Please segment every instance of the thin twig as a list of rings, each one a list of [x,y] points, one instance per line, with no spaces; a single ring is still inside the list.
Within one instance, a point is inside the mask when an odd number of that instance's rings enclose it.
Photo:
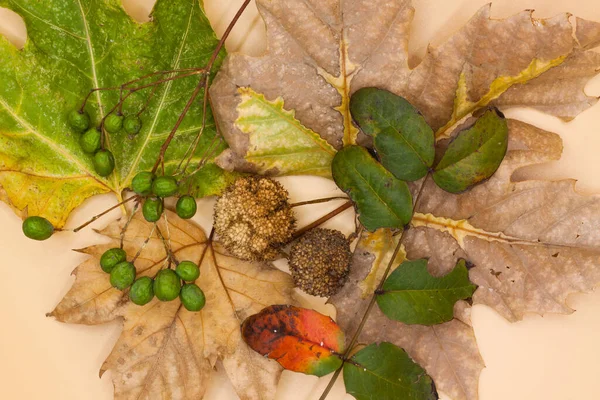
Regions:
[[[156,223],[155,225],[157,234],[161,240],[165,249],[167,257],[169,261],[169,268],[171,264],[171,261],[177,264],[179,263],[176,258],[160,229]]]
[[[140,199],[138,199],[135,203],[135,204],[129,217],[127,221],[121,230],[120,235],[120,248],[122,249],[124,246],[124,242],[125,234],[136,213],[138,208],[140,204]]]
[[[386,279],[401,248],[403,239],[405,234],[408,230],[409,224],[402,231],[401,235],[395,248],[392,256],[376,289],[372,295],[361,321],[350,342],[343,356],[342,360],[346,362],[355,344],[367,321],[371,311],[376,301],[377,294],[382,289]],[[327,396],[333,387],[343,368],[343,363],[335,372],[321,396],[318,400],[325,400]],[[415,199],[413,209],[413,215],[424,188],[429,177],[429,173],[424,179],[423,182]]]
[[[294,203],[289,206],[291,207],[297,207],[307,205],[323,203],[336,200],[348,200],[348,197],[337,196],[335,197],[323,198],[312,200]]]
[[[320,218],[308,225],[300,229],[293,234],[292,240],[296,239],[302,236],[306,232],[320,225],[351,207],[353,204],[350,200],[334,210]]]
[[[134,263],[140,255],[142,251],[143,251],[150,240],[151,239],[155,229],[157,227],[156,223],[154,223],[149,235],[145,240],[140,248],[136,254],[133,258],[131,262]]]
[[[209,61],[204,70],[206,74],[198,83],[191,96],[184,108],[171,132],[161,147],[158,157],[151,171],[155,173],[159,166],[164,163],[165,153],[169,146],[179,127],[194,101],[202,90],[205,89],[205,94],[203,104],[203,118],[201,131],[206,125],[206,113],[208,101],[207,91],[210,79],[210,75],[213,67],[226,40],[239,19],[252,0],[245,0],[230,23],[217,45]]]
[[[74,229],[73,228],[73,232],[77,232],[108,213],[113,210],[121,206],[134,199],[139,198],[140,197],[136,195],[128,198],[121,202],[109,208],[101,213],[96,215],[89,220],[85,223],[81,225]]]

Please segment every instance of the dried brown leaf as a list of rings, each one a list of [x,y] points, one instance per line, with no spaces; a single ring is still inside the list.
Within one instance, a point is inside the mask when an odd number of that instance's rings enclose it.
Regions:
[[[76,281],[72,288],[51,314],[59,320],[67,323],[98,324],[118,319],[123,322],[123,331],[113,350],[102,367],[102,372],[111,369],[116,399],[198,399],[203,396],[216,363],[219,358],[241,399],[260,400],[273,398],[281,370],[277,363],[265,359],[248,348],[241,338],[240,324],[243,319],[270,304],[293,303],[289,293],[293,285],[289,276],[265,264],[245,262],[227,255],[218,243],[210,242],[201,228],[190,222],[179,219],[174,213],[166,211],[168,222],[161,220],[158,227],[168,237],[174,253],[179,260],[191,260],[200,264],[201,274],[196,283],[204,290],[207,300],[205,308],[198,313],[188,312],[177,299],[171,302],[161,302],[156,299],[141,308],[129,301],[127,293],[111,288],[108,275],[99,268],[99,257],[107,248],[118,247],[122,221],[115,221],[99,233],[111,239],[110,243],[88,247],[82,251],[92,256],[75,269]],[[136,262],[138,275],[154,276],[164,265],[165,253],[162,241],[138,212],[127,231],[124,247],[130,258],[141,248],[145,239],[152,234],[151,239]]]
[[[463,302],[459,302],[455,308],[458,319],[437,326],[406,325],[389,319],[375,306],[359,338],[359,344],[369,344],[374,342],[389,341],[405,349],[410,356],[425,369],[434,380],[438,389],[451,396],[453,400],[477,399],[479,375],[484,366],[468,316],[470,308]],[[367,240],[363,240],[355,252],[349,283],[338,293],[329,300],[337,308],[337,321],[349,336],[355,331],[368,305],[369,298],[362,298],[362,287],[365,277],[370,273],[374,260],[380,255],[378,251],[373,251]],[[367,239],[368,232],[362,238]]]
[[[521,320],[526,313],[572,313],[565,301],[570,293],[590,291],[600,280],[600,201],[599,195],[585,195],[578,193],[573,180],[551,181],[530,180],[517,182],[511,180],[514,172],[523,167],[560,158],[562,143],[559,136],[518,121],[509,121],[509,150],[504,161],[495,175],[486,182],[470,191],[457,195],[448,194],[427,182],[412,225],[421,227],[409,232],[405,245],[409,258],[422,254],[422,240],[436,230],[439,242],[446,245],[428,247],[434,257],[433,268],[439,268],[441,273],[447,272],[449,264],[442,265],[435,260],[443,259],[448,262],[456,257],[464,257],[476,266],[470,270],[470,277],[479,287],[474,296],[474,302],[487,304],[511,321]]]
[[[519,121],[509,120],[509,150],[497,173],[482,184],[463,194],[453,195],[440,189],[429,179],[415,208],[416,213],[403,241],[405,253],[408,259],[429,258],[430,273],[443,276],[453,268],[458,258],[464,258],[473,264],[470,270],[470,279],[479,286],[473,297],[473,302],[490,306],[510,321],[520,320],[528,313],[571,313],[566,301],[570,293],[591,291],[600,281],[600,196],[578,194],[572,181],[513,181],[512,176],[520,168],[560,158],[563,144],[559,136]],[[441,390],[456,400],[477,400],[478,377],[483,366],[469,320],[470,306],[460,302],[455,309],[455,320],[436,327],[408,326],[388,320],[378,309],[373,311],[360,337],[363,342],[390,340],[402,347],[427,370]],[[362,299],[360,287],[378,254],[372,243],[363,240],[356,252],[350,284],[330,301],[338,308],[338,324],[352,333],[369,299]]]
[[[215,112],[231,149],[219,160],[224,167],[252,169],[252,165],[242,161],[249,147],[249,137],[235,126],[240,100],[239,87],[249,87],[271,100],[281,97],[287,110],[294,109],[296,117],[302,124],[318,133],[336,148],[353,141],[360,132],[352,125],[348,107],[350,94],[363,87],[372,86],[387,89],[406,98],[417,107],[440,136],[452,132],[450,128],[476,110],[491,104],[506,107],[524,106],[535,108],[569,120],[598,101],[584,93],[584,86],[600,69],[600,54],[588,50],[600,44],[600,30],[597,23],[579,19],[574,28],[567,13],[548,19],[535,19],[529,10],[505,19],[491,19],[489,5],[485,6],[462,28],[438,47],[430,47],[424,60],[412,70],[408,65],[408,45],[410,26],[414,11],[409,0],[301,0],[258,0],[257,4],[267,27],[269,49],[262,57],[250,57],[239,54],[230,54],[211,89]]]

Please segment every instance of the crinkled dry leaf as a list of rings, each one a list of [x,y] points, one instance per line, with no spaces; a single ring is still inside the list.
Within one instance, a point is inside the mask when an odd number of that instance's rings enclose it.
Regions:
[[[414,10],[409,0],[304,0],[258,0],[257,4],[267,26],[269,51],[261,57],[250,57],[238,54],[230,55],[211,89],[215,112],[231,150],[220,161],[224,167],[240,166],[239,158],[245,157],[248,151],[248,136],[234,125],[239,114],[237,108],[241,100],[238,87],[247,87],[266,96],[267,100],[284,99],[287,110],[294,110],[297,119],[337,148],[355,141],[358,131],[351,122],[349,110],[349,96],[360,88],[373,86],[389,90],[404,97],[420,110],[439,136],[451,132],[450,128],[472,112],[489,104],[500,106],[528,106],[567,119],[572,118],[598,100],[586,95],[583,90],[588,80],[599,72],[600,54],[588,50],[600,43],[599,24],[578,19],[575,29],[565,13],[549,19],[534,19],[531,11],[525,11],[509,18],[498,20],[490,19],[490,6],[485,6],[460,30],[437,48],[430,48],[424,60],[414,70],[408,67],[408,38]],[[276,119],[272,121],[274,130],[281,122]]]
[[[248,316],[271,304],[293,304],[290,294],[293,284],[289,276],[265,264],[241,261],[226,254],[218,243],[210,242],[201,228],[190,222],[179,219],[174,213],[166,212],[169,221],[161,220],[158,227],[167,235],[178,260],[191,260],[200,264],[201,274],[196,283],[204,290],[207,300],[206,307],[198,313],[188,312],[177,299],[171,302],[161,302],[156,299],[141,308],[129,301],[127,293],[111,288],[108,275],[99,268],[99,258],[106,249],[118,246],[122,222],[116,221],[103,230],[102,234],[112,239],[110,243],[88,247],[82,251],[92,256],[75,270],[76,280],[74,286],[51,314],[59,320],[67,323],[98,324],[118,319],[123,320],[123,331],[114,349],[102,367],[102,371],[111,370],[117,399],[148,399],[155,398],[198,399],[202,397],[209,383],[212,370],[219,358],[241,399],[260,400],[273,398],[281,368],[275,362],[265,359],[247,347],[241,338],[240,323]],[[139,275],[154,276],[165,263],[165,251],[162,242],[138,213],[127,230],[124,247],[131,259],[151,233],[151,239],[135,263]]]

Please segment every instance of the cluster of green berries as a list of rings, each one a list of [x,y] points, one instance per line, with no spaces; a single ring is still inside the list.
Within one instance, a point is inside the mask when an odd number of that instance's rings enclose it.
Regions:
[[[165,175],[157,177],[152,172],[142,171],[135,176],[132,181],[132,190],[137,194],[145,198],[142,208],[142,212],[145,219],[149,222],[155,222],[159,220],[164,210],[164,198],[170,197],[176,194],[179,190],[179,186],[176,179],[172,176]],[[176,206],[176,212],[179,217],[183,219],[188,219],[193,217],[196,213],[197,209],[197,205],[194,197],[189,195],[184,195],[178,198]]]
[[[104,127],[107,132],[112,133],[117,133],[123,130],[128,134],[133,136],[138,134],[142,127],[142,122],[139,116],[135,115],[130,115],[125,117],[118,113],[112,113],[106,117],[104,123]]]
[[[72,129],[81,134],[79,141],[81,149],[86,153],[93,155],[93,163],[96,173],[104,178],[108,176],[113,172],[115,165],[114,155],[108,150],[102,148],[102,131],[101,127],[90,127],[90,117],[87,112],[80,110],[72,110],[68,116],[68,122]],[[123,129],[130,135],[134,135],[138,133],[142,126],[142,120],[136,115],[129,116],[124,118],[122,115],[113,113],[106,117],[103,125],[105,130],[110,133],[116,133]]]
[[[136,268],[132,262],[127,261],[127,256],[124,250],[120,248],[112,248],[103,253],[100,260],[100,265],[103,271],[110,274],[110,284],[121,291],[129,288],[129,298],[134,304],[142,306],[150,302],[155,296],[161,301],[171,301],[179,297],[184,307],[190,311],[199,311],[204,307],[206,300],[203,291],[193,282],[197,280],[200,274],[198,265],[190,261],[179,262],[175,270],[169,269],[160,270],[153,279],[147,276],[136,278]]]

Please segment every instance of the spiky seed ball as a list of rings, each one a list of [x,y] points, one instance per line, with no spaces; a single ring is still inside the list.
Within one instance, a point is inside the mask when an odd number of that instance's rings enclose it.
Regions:
[[[240,178],[230,185],[217,201],[214,210],[214,228],[221,241],[228,251],[238,258],[251,261],[271,260],[277,257],[279,247],[291,239],[295,226],[295,217],[288,201],[288,193],[280,183],[269,178],[252,176]]]
[[[335,230],[317,228],[309,231],[293,245],[290,253],[289,266],[295,285],[307,293],[312,295],[326,297],[332,296],[342,288],[348,276],[352,256],[348,241],[342,233]]]

